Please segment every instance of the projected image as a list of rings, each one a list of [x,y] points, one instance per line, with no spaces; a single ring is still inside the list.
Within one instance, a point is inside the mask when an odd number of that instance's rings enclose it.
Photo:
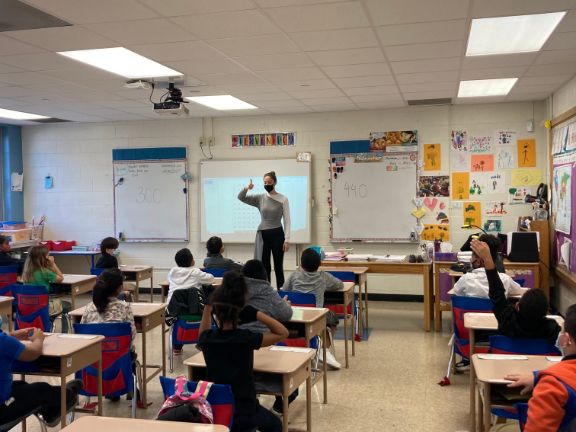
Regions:
[[[250,182],[250,177],[223,177],[218,178],[204,178],[202,184],[202,191],[204,210],[203,218],[208,235],[228,234],[228,235],[249,233],[254,236],[261,219],[257,208],[245,204],[237,199],[238,192]],[[288,197],[290,208],[291,227],[292,237],[300,231],[307,229],[308,179],[304,176],[292,176],[282,177],[278,176],[278,192]],[[253,177],[255,188],[248,193],[252,195],[265,193],[259,178]]]

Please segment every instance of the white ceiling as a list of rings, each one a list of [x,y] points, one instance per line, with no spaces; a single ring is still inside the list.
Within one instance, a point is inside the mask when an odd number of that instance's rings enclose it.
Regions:
[[[405,106],[407,100],[450,97],[455,99],[460,79],[519,77],[518,82],[508,96],[491,99],[495,101],[543,100],[576,74],[576,0],[119,0],[24,0],[29,4],[55,16],[73,23],[72,27],[17,31],[0,33],[0,107],[77,121],[133,120],[159,117],[152,110],[148,91],[122,88],[125,79],[57,55],[56,51],[123,46],[186,74],[185,96],[231,94],[259,107],[257,114],[373,109]],[[471,18],[563,11],[570,11],[539,53],[466,58],[464,54]],[[195,117],[231,115],[189,103],[190,115]],[[164,92],[157,90],[154,95],[156,99]]]

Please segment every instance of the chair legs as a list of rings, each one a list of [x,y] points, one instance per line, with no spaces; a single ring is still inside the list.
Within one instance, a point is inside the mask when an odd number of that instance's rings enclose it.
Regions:
[[[170,327],[169,336],[168,334],[169,346],[168,352],[169,360],[169,372],[172,373],[174,372],[174,355],[173,351],[172,334],[173,329],[174,328]]]

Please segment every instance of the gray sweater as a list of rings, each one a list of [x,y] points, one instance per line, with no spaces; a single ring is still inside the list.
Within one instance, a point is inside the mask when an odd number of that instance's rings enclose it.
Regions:
[[[270,316],[281,322],[288,322],[292,316],[292,309],[290,305],[278,295],[278,293],[267,281],[249,278],[245,277],[248,292],[246,304],[252,306]],[[263,333],[269,331],[266,326],[258,321],[240,325],[240,329],[247,329],[254,332]]]
[[[241,271],[243,266],[243,265],[228,258],[224,258],[221,254],[209,254],[204,260],[203,264],[205,269],[223,269],[227,271],[230,270]]]
[[[290,236],[290,230],[291,230],[289,205],[287,197],[279,193],[271,194],[267,193],[263,194],[247,195],[248,191],[245,187],[238,195],[239,200],[247,204],[258,208],[261,215],[261,222],[258,228],[259,231],[282,227],[281,221],[283,218],[284,226],[284,232],[285,240],[289,242]]]
[[[285,282],[282,288],[285,291],[292,291],[304,293],[313,293],[316,297],[316,307],[324,307],[324,295],[325,291],[333,291],[343,288],[343,282],[329,273],[323,271],[313,272],[307,272],[302,269],[298,269],[293,272]]]

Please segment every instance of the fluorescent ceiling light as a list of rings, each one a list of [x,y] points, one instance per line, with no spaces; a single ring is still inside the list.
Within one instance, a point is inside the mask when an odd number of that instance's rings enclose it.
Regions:
[[[503,96],[508,94],[519,78],[504,78],[502,79],[489,79],[479,80],[461,81],[460,83],[458,95],[459,98],[474,97]]]
[[[130,79],[179,76],[183,74],[138,54],[123,47],[114,47],[116,48],[96,49],[61,52],[57,53],[64,56]]]
[[[38,120],[50,118],[45,116],[28,113],[23,112],[4,109],[0,108],[0,118],[4,118],[16,120]]]
[[[488,18],[473,19],[467,47],[466,56],[473,56],[532,52],[539,51],[567,12],[555,12],[543,14],[515,16]]]
[[[257,109],[257,107],[241,100],[233,96],[229,95],[219,95],[215,96],[209,96],[187,97],[185,98],[196,103],[204,105],[217,110],[234,110]]]

